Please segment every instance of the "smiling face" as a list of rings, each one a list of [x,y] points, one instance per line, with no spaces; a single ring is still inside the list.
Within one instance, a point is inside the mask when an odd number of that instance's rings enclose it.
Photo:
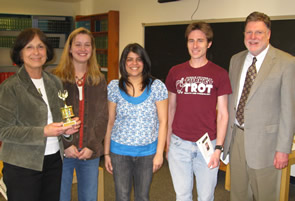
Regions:
[[[268,46],[270,38],[271,32],[267,27],[263,21],[252,21],[248,22],[245,28],[244,39],[244,43],[247,48],[252,55],[256,56],[258,55]]]
[[[206,57],[207,49],[211,46],[212,42],[209,42],[209,44],[205,34],[200,30],[195,30],[191,32],[190,32],[189,36],[188,34],[187,47],[192,60],[199,60],[206,59]]]
[[[25,67],[28,72],[31,72],[36,70],[40,71],[42,70],[42,66],[45,64],[47,57],[46,46],[40,39],[36,34],[33,39],[21,50],[21,57],[23,61]]]
[[[71,45],[70,52],[72,55],[73,60],[74,64],[76,63],[80,63],[87,64],[87,63],[91,56],[92,52],[92,48],[91,39],[89,35],[85,34],[78,34],[73,40]]]
[[[133,52],[129,52],[127,56],[126,61],[125,67],[129,78],[132,77],[141,77],[142,75],[143,69],[143,65],[144,65],[142,60],[139,55]]]

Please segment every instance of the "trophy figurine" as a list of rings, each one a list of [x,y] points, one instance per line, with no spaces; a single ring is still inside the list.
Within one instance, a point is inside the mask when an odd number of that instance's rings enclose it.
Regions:
[[[65,101],[68,96],[68,92],[69,91],[65,90],[63,92],[60,90],[59,89],[58,96],[59,98],[63,100],[64,104],[65,104],[64,107],[59,108],[61,109],[61,111],[63,120],[65,120],[64,124],[62,125],[64,126],[68,126],[77,124],[76,123],[76,121],[75,121],[70,118],[74,116],[74,114],[72,108],[72,106],[68,106]]]

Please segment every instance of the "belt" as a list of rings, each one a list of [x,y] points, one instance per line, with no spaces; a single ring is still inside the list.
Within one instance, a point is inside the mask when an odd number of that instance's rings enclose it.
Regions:
[[[240,125],[235,124],[235,126],[241,130],[245,131],[244,130],[244,127],[238,126]]]

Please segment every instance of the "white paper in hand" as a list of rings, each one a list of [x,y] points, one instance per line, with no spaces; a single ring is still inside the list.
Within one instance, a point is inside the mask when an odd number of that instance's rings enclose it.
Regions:
[[[208,164],[212,155],[214,152],[213,146],[209,137],[208,133],[206,133],[196,142],[200,151],[206,162]]]
[[[224,161],[223,158],[223,151],[220,156],[220,159],[226,166],[229,162],[229,155],[228,153],[226,157]]]

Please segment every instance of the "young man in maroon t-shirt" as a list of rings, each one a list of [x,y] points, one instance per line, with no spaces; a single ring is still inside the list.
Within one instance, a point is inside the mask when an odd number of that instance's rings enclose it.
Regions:
[[[206,201],[214,201],[214,192],[217,181],[217,175],[218,171],[220,154],[221,154],[227,126],[228,118],[228,113],[227,106],[228,94],[231,94],[231,87],[227,71],[208,60],[206,56],[207,50],[212,45],[213,33],[210,25],[204,22],[197,22],[189,25],[186,30],[187,46],[191,59],[184,63],[175,66],[170,70],[166,80],[166,85],[169,92],[169,105],[168,128],[167,144],[169,148],[167,156],[177,200],[188,201],[192,201],[193,180],[195,175],[199,200]],[[207,132],[215,149],[210,159],[208,165],[195,142]]]

